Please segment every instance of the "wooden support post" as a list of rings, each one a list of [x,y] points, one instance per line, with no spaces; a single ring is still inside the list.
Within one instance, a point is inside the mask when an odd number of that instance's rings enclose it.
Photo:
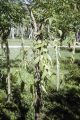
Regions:
[[[60,66],[59,59],[59,55],[58,46],[56,44],[56,58],[57,70],[56,74],[57,80],[57,92],[59,90],[60,82]]]

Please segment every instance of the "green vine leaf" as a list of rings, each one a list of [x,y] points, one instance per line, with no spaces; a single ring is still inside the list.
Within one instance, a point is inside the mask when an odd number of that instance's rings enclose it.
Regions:
[[[47,92],[44,86],[42,85],[41,84],[41,88],[43,92],[47,94]]]
[[[37,64],[39,61],[40,60],[40,56],[39,56],[34,60],[34,64]]]

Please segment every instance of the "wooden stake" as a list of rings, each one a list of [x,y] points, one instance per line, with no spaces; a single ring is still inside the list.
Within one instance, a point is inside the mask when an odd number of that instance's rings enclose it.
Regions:
[[[57,92],[59,90],[60,82],[60,68],[59,57],[58,46],[56,44],[56,58],[57,70],[56,76],[57,78]]]

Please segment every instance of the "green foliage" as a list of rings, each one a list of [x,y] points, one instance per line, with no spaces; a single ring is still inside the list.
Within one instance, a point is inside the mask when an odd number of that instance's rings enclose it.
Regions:
[[[1,77],[0,86],[1,84],[0,89],[0,119],[13,120],[22,119],[27,120],[31,118],[32,120],[33,113],[34,115],[33,108],[32,104],[33,104],[32,96],[29,89],[30,89],[31,82],[32,84],[33,82],[33,75],[30,75],[32,74],[26,72],[26,74],[23,68],[23,73],[25,74],[22,74],[22,71],[18,71],[12,70],[11,79],[11,89],[12,93],[11,98],[11,102],[9,103],[7,103],[7,97],[6,90],[6,86],[4,87],[3,88],[4,82],[6,79],[4,72],[3,71],[3,75],[2,77],[0,76]],[[24,87],[22,91],[22,84],[24,81]]]
[[[21,57],[19,61],[18,59],[16,64],[15,60],[11,62],[11,92],[12,90],[11,97],[11,103],[7,103],[6,80],[6,73],[4,70],[5,66],[5,64],[3,60],[0,65],[4,68],[0,68],[0,70],[3,69],[0,74],[0,119],[5,120],[33,120],[34,118],[34,107],[35,95],[34,95],[36,83],[34,81],[35,73],[34,66],[39,63],[41,79],[41,88],[43,95],[42,94],[43,100],[43,110],[41,111],[42,119],[43,120],[52,120],[50,119],[59,120],[79,120],[80,118],[80,92],[80,69],[79,64],[75,65],[77,63],[68,65],[69,64],[69,60],[63,63],[61,61],[61,64],[66,64],[63,70],[64,71],[65,69],[68,73],[69,74],[65,73],[65,74],[60,81],[60,91],[58,92],[56,91],[55,86],[56,82],[55,65],[55,56],[52,62],[52,60],[47,47],[48,43],[45,39],[49,39],[50,35],[54,36],[54,39],[57,38],[55,42],[54,40],[53,46],[59,40],[58,37],[64,37],[62,38],[63,40],[66,35],[68,35],[67,41],[69,42],[73,42],[75,36],[73,35],[76,30],[80,27],[80,1],[78,0],[37,0],[33,0],[33,4],[27,6],[32,10],[39,30],[37,34],[42,34],[43,39],[34,42],[34,50],[33,50],[29,62],[29,57],[27,61],[28,56],[26,52],[25,57],[26,55],[25,60],[22,60],[23,54],[23,52],[20,57]],[[26,15],[26,20],[24,20],[25,16],[25,10],[27,14],[28,13],[26,8],[21,4],[16,2],[12,2],[11,0],[1,0],[0,3],[0,36],[7,32],[7,31],[11,25],[15,25],[15,24],[24,22],[26,26],[32,25],[32,26],[34,30],[33,21],[30,17],[29,15],[30,14]],[[39,28],[42,24],[43,29]],[[64,52],[64,55],[67,56],[67,53]],[[69,31],[73,32],[70,35]],[[55,52],[50,49],[50,52]],[[29,48],[29,53],[31,52]],[[46,90],[45,88],[47,88],[47,92]],[[32,54],[37,54],[35,55]],[[49,88],[52,87],[51,89]]]
[[[0,89],[0,103],[3,102],[4,102],[7,97],[6,92],[5,94],[5,90]],[[4,98],[5,98],[5,99],[4,99]]]
[[[41,119],[46,120],[44,119],[49,120],[53,119],[56,120],[79,120],[80,118],[80,109],[79,111],[80,103],[80,91],[79,93],[80,89],[80,70],[78,66],[74,64],[71,65],[71,63],[68,67],[67,65],[68,72],[70,73],[66,74],[65,79],[65,86],[57,92],[54,88],[49,86],[48,89],[48,94],[44,95],[44,101],[43,114],[43,118]]]
[[[68,79],[67,83],[68,82],[70,82],[70,86],[74,86],[75,88],[75,84],[78,85],[80,85],[80,69],[78,65],[74,64],[75,65],[71,64],[69,67],[69,73],[66,77],[66,81]],[[77,87],[77,86],[76,85],[76,87]]]
[[[25,12],[22,8],[21,4],[19,4],[15,3],[10,0],[9,1],[7,0],[6,1],[2,0],[0,2],[0,36],[3,36],[3,34],[7,33],[7,29],[8,31],[11,27],[12,26],[18,23],[22,23],[22,21],[25,16]],[[8,35],[9,37],[9,34]]]
[[[36,5],[32,6],[32,9],[34,14],[36,18],[36,21],[38,21],[38,23],[41,22],[42,18],[43,19],[44,29],[46,32],[47,33],[45,37],[48,36],[46,37],[50,36],[49,38],[50,40],[50,38],[53,39],[56,37],[62,38],[61,39],[62,42],[68,35],[70,31],[76,32],[78,28],[79,30],[80,26],[80,13],[79,15],[80,8],[79,10],[80,6],[80,1],[78,0],[77,1],[75,0],[70,1],[70,0],[65,1],[61,0],[53,0],[53,1],[51,0],[47,1],[49,0],[41,1],[43,0],[38,1],[40,0],[36,0],[32,2],[36,3],[34,4]],[[49,28],[49,31],[46,31],[46,29],[48,30]],[[59,32],[60,31],[62,32]]]
[[[47,79],[50,75],[51,77],[51,71],[50,73],[51,69],[50,71],[52,63],[52,62],[51,58],[48,53],[47,46],[48,42],[47,44],[47,41],[42,41],[41,43],[40,39],[35,45],[35,49],[40,49],[40,54],[39,52],[38,58],[37,56],[34,62],[34,64],[37,64],[39,62],[40,69],[42,73],[42,80],[44,80],[45,76]]]

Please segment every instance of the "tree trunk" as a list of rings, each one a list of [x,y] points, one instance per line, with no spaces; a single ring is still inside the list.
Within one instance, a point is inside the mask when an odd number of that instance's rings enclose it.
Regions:
[[[32,39],[33,37],[33,30],[31,26],[29,29],[30,30],[29,33],[29,39]]]
[[[14,33],[15,35],[14,31],[14,27],[12,27],[11,30],[11,38],[14,39]]]
[[[20,25],[20,28],[21,38],[23,41],[24,35],[24,26],[22,25]]]
[[[42,99],[41,94],[41,80],[40,69],[39,64],[38,62],[35,66],[36,71],[35,76],[36,82],[35,80],[36,84],[36,88],[35,97],[36,98],[35,103],[35,120],[40,120],[40,116],[41,106],[42,102],[41,104],[41,97]]]
[[[40,116],[41,106],[41,79],[40,70],[39,61],[35,66],[35,85],[36,83],[35,88],[35,120],[40,120]],[[32,12],[33,11],[28,10],[30,11],[31,18],[33,22],[34,30],[34,36],[37,42],[38,38],[37,34],[38,30],[38,27],[34,16]],[[38,58],[40,50],[38,49],[36,49],[36,55]]]
[[[10,78],[10,59],[9,55],[10,53],[8,44],[8,40],[7,39],[5,43],[6,51],[6,57],[7,67],[6,65],[7,69],[7,80],[6,78],[7,82],[7,90],[8,98],[8,102],[10,102],[11,94],[11,85],[10,81],[11,83]]]
[[[35,120],[40,120],[40,114],[42,106],[42,101],[41,97],[42,99],[41,94],[41,73],[40,69],[39,62],[35,65],[35,101],[34,105],[35,113]],[[32,23],[32,28],[34,28],[33,33],[34,31],[34,37],[36,41],[41,40],[42,36],[42,32],[40,32],[42,28],[42,22],[41,24],[38,28],[38,25],[33,14],[33,13],[29,8],[28,6],[28,8],[30,15]],[[35,52],[35,57],[38,57],[40,53],[40,48],[37,48]]]
[[[2,50],[4,48],[3,45],[5,45],[5,51],[4,49],[6,59],[6,63],[7,75],[6,81],[7,83],[7,91],[8,97],[7,95],[8,99],[8,102],[10,102],[11,91],[10,80],[10,59],[9,55],[10,53],[9,49],[8,40],[7,39],[9,35],[11,30],[11,26],[6,27],[8,28],[3,28],[2,31],[1,41],[2,40],[1,42],[2,46]]]
[[[17,26],[16,31],[16,37],[19,37],[19,28],[20,30],[19,26]]]
[[[61,38],[60,40],[60,46],[62,46],[62,44],[63,40]]]

